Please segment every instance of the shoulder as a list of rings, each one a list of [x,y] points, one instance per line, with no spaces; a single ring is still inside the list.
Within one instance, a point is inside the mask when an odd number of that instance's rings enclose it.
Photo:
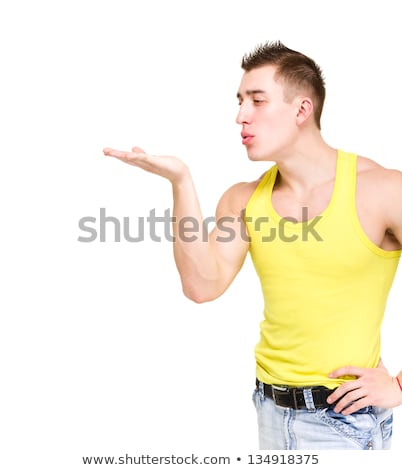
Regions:
[[[358,203],[362,206],[366,206],[372,214],[379,214],[384,220],[388,227],[393,227],[396,223],[399,227],[402,223],[402,172],[395,169],[388,169],[369,159],[362,157],[358,157],[356,194]]]
[[[378,189],[384,190],[385,192],[394,191],[402,191],[402,172],[398,170],[386,168],[382,166],[373,160],[365,157],[359,156],[357,162],[357,181],[359,182],[368,188],[373,190],[375,189],[378,194]]]
[[[249,200],[256,189],[262,180],[269,170],[267,170],[257,179],[253,181],[249,182],[240,182],[233,185],[228,188],[223,194],[218,204],[218,210],[224,210],[225,212],[229,212],[239,214],[245,209]]]

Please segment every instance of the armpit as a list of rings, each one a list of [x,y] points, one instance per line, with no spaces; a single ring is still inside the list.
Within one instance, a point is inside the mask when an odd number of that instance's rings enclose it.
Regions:
[[[400,249],[402,248],[402,244],[397,238],[393,232],[392,229],[388,228],[385,233],[385,237],[389,243],[392,243],[396,248],[394,249]]]

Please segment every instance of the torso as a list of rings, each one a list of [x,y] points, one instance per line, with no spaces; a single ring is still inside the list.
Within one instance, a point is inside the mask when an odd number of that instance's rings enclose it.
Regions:
[[[389,207],[393,201],[384,201],[384,193],[382,189],[387,183],[387,176],[391,170],[387,170],[373,161],[363,157],[358,157],[356,192],[356,209],[361,226],[368,238],[376,245],[382,249],[389,251],[401,249],[401,243],[396,239],[387,223],[384,207]],[[272,195],[272,203],[277,213],[283,217],[292,217],[300,222],[303,208],[307,208],[308,219],[312,219],[323,212],[331,200],[335,179],[333,179],[317,187],[301,200],[296,200],[294,196],[286,189],[274,187]],[[238,195],[239,206],[243,209],[262,178],[255,181],[241,185]]]

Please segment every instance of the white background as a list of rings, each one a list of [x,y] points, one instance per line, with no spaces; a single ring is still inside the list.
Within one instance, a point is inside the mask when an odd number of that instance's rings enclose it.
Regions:
[[[147,234],[143,243],[114,242],[111,228],[106,242],[79,243],[78,219],[87,216],[99,218],[100,207],[117,218],[129,217],[134,234],[138,218],[147,216],[153,207],[160,216],[171,204],[170,183],[102,155],[104,146],[127,149],[136,144],[153,154],[172,154],[181,157],[191,168],[205,216],[213,216],[216,202],[225,189],[235,182],[256,179],[267,165],[248,162],[235,121],[241,56],[263,40],[278,40],[313,57],[323,68],[327,84],[327,100],[323,117],[323,134],[329,144],[373,158],[385,166],[402,169],[400,147],[401,72],[399,68],[401,36],[397,2],[243,1],[220,2],[216,1],[16,1],[0,6],[1,76],[0,98],[1,138],[1,240],[2,296],[0,341],[1,365],[1,455],[6,469],[82,469],[81,456],[163,454],[244,455],[258,451],[255,414],[251,400],[254,377],[254,350],[263,308],[260,288],[249,259],[226,295],[212,303],[197,305],[183,297],[169,242],[154,243]],[[383,331],[383,358],[392,373],[400,371],[401,276],[399,272],[389,299]],[[394,450],[402,444],[402,414],[399,408],[395,413]],[[335,325],[333,332],[342,340],[342,328]]]

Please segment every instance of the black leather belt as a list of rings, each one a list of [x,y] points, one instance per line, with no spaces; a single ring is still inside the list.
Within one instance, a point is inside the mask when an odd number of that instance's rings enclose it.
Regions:
[[[297,387],[291,387],[284,385],[273,385],[262,383],[257,379],[256,383],[258,391],[260,388],[260,383],[263,388],[264,395],[274,400],[275,404],[279,406],[295,409],[311,409],[312,405],[311,402],[308,407],[305,400],[305,393],[308,392],[312,399],[314,408],[325,408],[329,406],[326,400],[334,391],[323,386],[305,387],[295,388]]]

